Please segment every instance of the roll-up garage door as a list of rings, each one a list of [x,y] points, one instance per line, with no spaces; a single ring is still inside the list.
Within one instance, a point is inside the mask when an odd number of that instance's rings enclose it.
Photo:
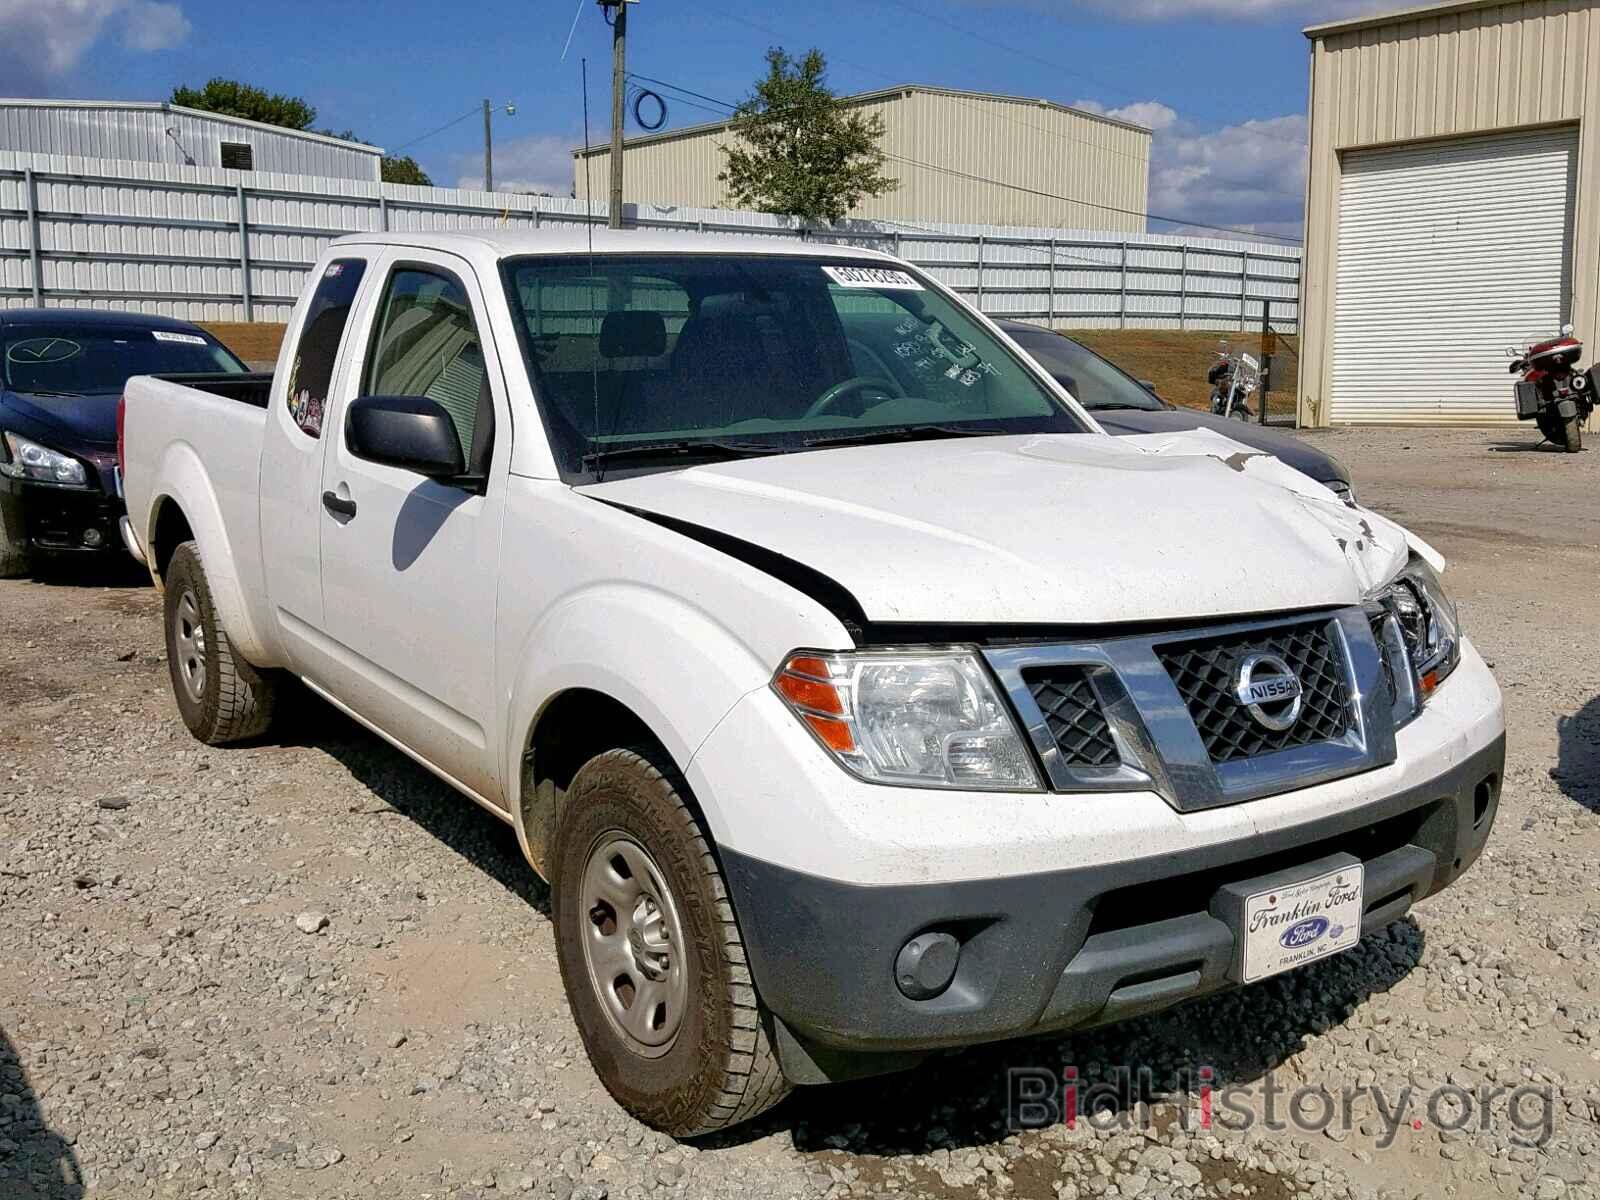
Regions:
[[[1563,128],[1347,152],[1342,159],[1330,415],[1331,422],[1464,423],[1515,421],[1506,349],[1534,335],[1553,334],[1570,317],[1572,221],[1577,132]]]

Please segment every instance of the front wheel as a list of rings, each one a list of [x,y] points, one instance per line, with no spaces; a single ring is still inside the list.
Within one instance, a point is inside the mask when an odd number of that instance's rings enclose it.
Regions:
[[[579,770],[565,796],[552,844],[552,906],[562,979],[591,1063],[611,1095],[637,1119],[680,1138],[703,1134],[751,1119],[783,1098],[791,1088],[778,1067],[721,871],[701,825],[685,800],[686,785],[655,751],[617,750],[598,755]]]
[[[28,574],[31,564],[30,546],[22,508],[21,497],[4,488],[0,488],[0,578],[20,577]]]
[[[211,746],[257,737],[267,729],[272,719],[276,690],[274,679],[237,655],[217,615],[196,543],[190,540],[177,547],[165,573],[163,606],[168,662],[175,698],[186,726],[197,739]]]

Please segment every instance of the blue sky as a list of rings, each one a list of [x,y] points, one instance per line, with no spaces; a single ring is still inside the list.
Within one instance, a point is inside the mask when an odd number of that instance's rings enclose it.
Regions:
[[[914,82],[1035,96],[1117,112],[1156,129],[1150,211],[1183,219],[1284,233],[1299,231],[1307,76],[1306,23],[1373,7],[1360,0],[817,0],[642,0],[630,9],[630,68],[713,97],[737,101],[747,93],[769,44],[798,52],[815,45],[828,54],[831,84],[841,93]],[[416,157],[440,185],[481,180],[481,122],[475,115],[429,137],[422,136],[473,109],[484,97],[517,104],[516,116],[496,118],[496,181],[565,194],[571,187],[570,147],[582,139],[580,59],[589,60],[592,137],[608,136],[610,37],[592,0],[348,0],[267,0],[0,0],[0,88],[9,94],[164,100],[174,85],[224,75],[303,97],[319,109],[319,122]],[[684,102],[671,102],[670,125],[697,123],[711,115]],[[560,56],[576,11],[582,10],[565,62]]]

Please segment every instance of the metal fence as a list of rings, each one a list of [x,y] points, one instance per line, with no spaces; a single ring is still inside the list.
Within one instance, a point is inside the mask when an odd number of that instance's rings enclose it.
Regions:
[[[309,271],[329,240],[356,232],[520,229],[605,224],[606,210],[569,199],[131,162],[0,152],[0,306],[46,305],[132,309],[206,321],[285,321]],[[1296,328],[1301,257],[1297,248],[1207,238],[879,221],[810,229],[764,213],[630,204],[628,225],[759,236],[781,235],[888,250],[910,260],[993,315],[1029,319],[1067,328],[1259,330],[1268,301],[1276,327]]]

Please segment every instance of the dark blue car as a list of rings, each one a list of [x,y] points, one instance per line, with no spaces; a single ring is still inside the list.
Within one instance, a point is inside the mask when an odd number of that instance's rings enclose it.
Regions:
[[[16,568],[37,554],[108,552],[121,547],[118,525],[123,509],[116,478],[117,409],[124,382],[133,375],[244,373],[247,366],[211,335],[191,324],[167,318],[130,313],[61,309],[0,310],[0,567]]]

